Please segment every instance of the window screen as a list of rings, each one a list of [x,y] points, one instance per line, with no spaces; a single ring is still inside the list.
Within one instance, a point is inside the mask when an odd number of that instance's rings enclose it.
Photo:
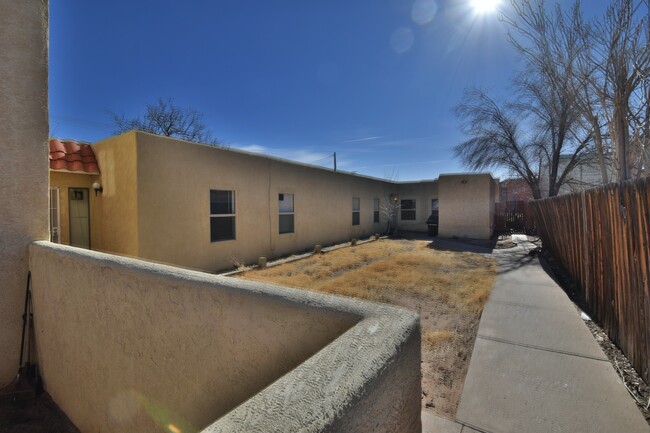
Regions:
[[[279,234],[294,233],[294,194],[281,193],[278,198],[279,215]]]
[[[210,230],[211,242],[214,242],[235,239],[235,225],[236,221],[235,208],[234,191],[222,190],[210,190]]]
[[[375,197],[373,204],[373,222],[375,223],[379,223],[380,221],[380,200],[376,198]]]
[[[401,212],[401,220],[416,220],[416,199],[402,199],[400,208]]]
[[[360,198],[356,197],[353,197],[352,202],[352,225],[359,225],[360,223]]]

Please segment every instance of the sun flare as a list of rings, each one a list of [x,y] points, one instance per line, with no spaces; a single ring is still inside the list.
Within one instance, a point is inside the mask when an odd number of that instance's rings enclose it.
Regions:
[[[487,13],[495,11],[501,0],[472,0],[472,6],[476,13]]]

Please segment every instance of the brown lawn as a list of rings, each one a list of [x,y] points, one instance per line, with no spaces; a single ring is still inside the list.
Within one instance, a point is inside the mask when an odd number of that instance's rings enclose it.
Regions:
[[[261,270],[252,270],[235,276],[240,278],[269,282],[286,286],[389,303],[416,311],[420,314],[422,331],[422,407],[452,420],[455,416],[477,331],[480,315],[495,278],[496,262],[489,255],[431,250],[427,241],[394,240],[379,240],[374,242],[337,250]]]

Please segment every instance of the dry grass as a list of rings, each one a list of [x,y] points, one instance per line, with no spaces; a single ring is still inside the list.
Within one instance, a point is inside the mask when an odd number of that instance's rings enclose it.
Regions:
[[[448,330],[438,330],[434,331],[430,330],[427,330],[422,333],[422,342],[430,348],[434,348],[438,347],[442,344],[448,343],[456,337],[456,333]]]
[[[305,259],[261,270],[252,270],[236,276],[240,278],[269,282],[286,286],[389,303],[416,311],[420,314],[422,331],[422,401],[423,409],[454,419],[475,338],[481,313],[495,279],[496,263],[492,257],[477,254],[441,251],[428,248],[429,241],[381,240],[374,242],[314,255]]]
[[[476,254],[431,250],[426,241],[406,241],[382,240],[376,242],[334,251],[326,254],[316,255],[300,261],[243,274],[242,278],[270,282],[286,286],[377,301],[392,302],[395,295],[402,293],[435,298],[440,301],[474,312],[481,312],[494,279],[496,265],[492,258]]]

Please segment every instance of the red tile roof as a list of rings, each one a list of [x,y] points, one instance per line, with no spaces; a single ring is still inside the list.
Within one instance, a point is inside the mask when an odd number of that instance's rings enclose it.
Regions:
[[[58,171],[81,172],[89,174],[100,174],[99,167],[93,151],[90,144],[80,143],[70,140],[61,140],[53,138],[49,142],[49,161],[50,169]]]

